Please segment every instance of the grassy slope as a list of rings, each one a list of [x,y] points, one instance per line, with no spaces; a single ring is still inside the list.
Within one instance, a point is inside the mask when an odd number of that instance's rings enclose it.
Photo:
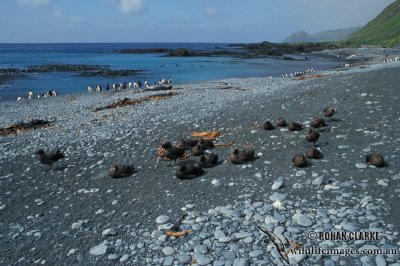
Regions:
[[[355,43],[364,44],[376,44],[387,45],[391,46],[400,44],[400,0],[396,0],[396,1],[384,9],[376,18],[371,21],[363,28],[358,32],[352,35],[348,40]]]

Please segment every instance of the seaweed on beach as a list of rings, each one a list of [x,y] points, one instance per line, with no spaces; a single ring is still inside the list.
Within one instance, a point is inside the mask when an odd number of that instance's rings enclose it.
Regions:
[[[243,89],[239,86],[223,86],[225,87],[220,87],[217,89],[222,90],[232,90],[241,91],[245,91],[247,90]]]
[[[107,109],[114,109],[120,107],[134,106],[149,101],[157,101],[163,99],[169,98],[178,94],[179,93],[174,92],[170,92],[168,93],[155,94],[153,95],[147,96],[136,99],[125,98],[121,100],[119,100],[113,103],[103,107],[99,107],[94,110],[94,112],[95,112]]]
[[[313,79],[322,78],[330,76],[335,76],[338,74],[326,74],[328,75],[320,74],[316,74],[318,75],[307,76],[303,76],[294,78],[294,80],[304,80]]]
[[[26,122],[19,122],[15,124],[10,125],[3,128],[0,128],[0,136],[3,136],[16,135],[20,133],[41,128],[45,128],[49,126],[54,122],[52,121],[34,119],[29,122],[25,123]]]

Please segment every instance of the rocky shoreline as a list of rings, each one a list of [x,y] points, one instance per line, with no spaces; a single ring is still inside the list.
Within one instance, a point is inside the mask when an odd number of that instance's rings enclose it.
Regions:
[[[174,87],[175,95],[167,99],[145,102],[138,105],[93,112],[97,108],[125,98],[140,98],[154,93],[126,91],[112,94],[81,94],[34,101],[0,103],[1,128],[19,121],[37,119],[55,121],[52,126],[1,138],[0,161],[0,265],[54,264],[59,265],[111,265],[116,261],[129,265],[284,265],[282,255],[256,226],[261,225],[277,235],[292,241],[286,248],[311,247],[345,249],[396,249],[398,254],[384,255],[287,255],[290,263],[336,265],[399,265],[399,212],[397,205],[400,188],[400,168],[398,164],[400,130],[396,126],[399,117],[398,102],[399,62],[328,72],[320,79],[295,80],[282,78],[256,78],[198,82]],[[258,159],[243,165],[233,165],[228,161],[232,147],[216,148],[213,152],[219,153],[220,165],[206,170],[204,175],[192,180],[180,180],[175,177],[175,168],[157,159],[156,150],[163,140],[177,141],[189,137],[192,131],[214,131],[224,132],[217,142],[223,143],[236,142],[235,147],[255,149]],[[309,145],[303,137],[312,116],[320,115],[325,106],[335,106],[338,112],[322,132],[317,145],[325,157],[321,160],[312,160],[309,167],[301,169],[292,166],[291,159],[294,154],[304,152]],[[338,231],[379,232],[379,240],[320,241],[307,238],[309,231]],[[282,115],[288,122],[298,121],[306,128],[298,133],[289,132],[286,128],[266,131],[259,126],[268,119],[274,121]],[[47,166],[39,164],[34,153],[41,148],[47,150],[61,149],[66,155],[49,170]],[[112,163],[133,164],[137,171],[133,176],[120,179],[107,177],[107,169]],[[365,164],[365,155],[373,151],[380,152],[389,165],[383,168],[373,168]],[[180,231],[189,230],[184,236],[168,236],[165,232],[184,215]],[[190,158],[177,165],[195,162],[197,158]]]
[[[194,50],[183,48],[172,49],[166,48],[133,49],[126,49],[116,50],[115,53],[128,54],[160,53],[166,54],[164,56],[175,57],[189,57],[202,56],[206,57],[221,56],[229,56],[241,58],[251,58],[273,56],[284,57],[285,54],[295,54],[317,52],[328,49],[336,49],[346,47],[348,47],[348,44],[343,43],[306,43],[294,44],[282,43],[260,42],[262,43],[240,44],[231,44],[227,47],[235,49],[216,49],[204,51],[205,50]]]
[[[74,64],[45,64],[47,65],[29,66],[23,69],[12,68],[8,68],[0,69],[0,73],[6,77],[11,77],[9,76],[17,77],[25,74],[36,73],[64,72],[69,72],[76,73],[83,77],[99,76],[109,78],[129,76],[133,76],[143,72],[143,70],[121,69],[112,69],[108,66],[96,65]]]

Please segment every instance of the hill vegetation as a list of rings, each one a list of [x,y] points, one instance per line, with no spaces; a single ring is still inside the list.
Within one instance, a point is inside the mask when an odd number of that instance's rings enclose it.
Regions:
[[[397,0],[391,4],[384,9],[377,17],[372,20],[364,27],[359,31],[350,36],[347,40],[354,44],[363,45],[367,44],[372,45],[395,46],[400,45],[400,0]]]

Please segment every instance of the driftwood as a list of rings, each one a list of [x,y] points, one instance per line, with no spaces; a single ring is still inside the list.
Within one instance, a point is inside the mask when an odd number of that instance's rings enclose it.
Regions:
[[[3,136],[16,135],[19,133],[25,132],[33,129],[44,128],[48,127],[49,126],[53,123],[53,121],[41,120],[34,119],[27,123],[23,122],[19,122],[15,124],[10,125],[4,128],[0,128],[0,136]]]
[[[155,101],[163,99],[169,98],[178,94],[179,93],[174,92],[170,92],[168,93],[151,95],[136,99],[133,99],[125,98],[104,107],[99,107],[94,110],[94,112],[100,111],[106,109],[112,109],[120,107],[133,106],[149,101]]]

